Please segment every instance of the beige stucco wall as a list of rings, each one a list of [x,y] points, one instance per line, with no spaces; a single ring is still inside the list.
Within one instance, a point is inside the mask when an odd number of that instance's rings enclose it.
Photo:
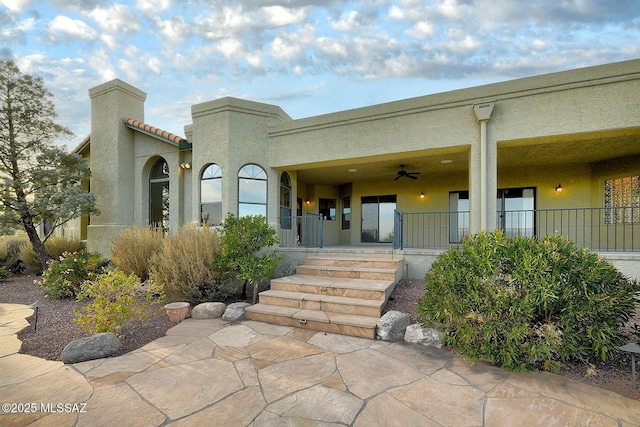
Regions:
[[[623,141],[631,147],[640,140],[640,59],[426,96],[298,120],[293,120],[277,106],[232,98],[224,98],[192,106],[192,123],[184,129],[194,148],[189,152],[123,126],[122,116],[144,120],[144,93],[118,80],[92,89],[92,190],[98,194],[102,216],[93,218],[89,231],[90,248],[105,250],[112,235],[130,223],[148,224],[148,174],[153,161],[161,156],[168,161],[170,172],[170,227],[173,232],[183,223],[199,222],[201,173],[208,164],[217,163],[222,169],[223,212],[238,213],[238,170],[250,162],[261,166],[268,175],[268,221],[277,228],[281,172],[286,170],[292,178],[294,214],[296,197],[313,202],[303,206],[303,212],[317,213],[319,198],[337,199],[337,220],[325,222],[325,245],[360,244],[362,196],[397,195],[397,209],[406,212],[448,212],[450,191],[470,190],[471,220],[474,230],[495,228],[497,188],[535,187],[537,209],[589,207],[602,207],[604,178],[640,173],[640,153],[637,149],[621,150],[622,157],[610,160],[604,150],[600,157],[576,156],[583,147],[593,147],[593,141]],[[458,157],[453,172],[433,172],[425,169],[418,180],[362,179],[356,177],[331,184],[300,180],[303,171],[321,167],[328,172],[349,164],[401,163],[402,159],[427,158],[456,153]],[[480,146],[482,127],[472,107],[490,102],[494,109],[486,125],[486,147]],[[341,230],[341,198],[351,196],[351,229]],[[192,164],[190,171],[179,168],[185,160]],[[482,221],[478,218],[481,207],[487,214]],[[564,191],[558,194],[554,188],[561,182]],[[481,161],[486,162],[487,172],[481,171]],[[487,188],[484,197],[480,197],[481,188]]]
[[[225,98],[217,100],[192,106],[193,124],[191,128],[193,139],[193,171],[200,171],[191,175],[191,188],[198,191],[192,191],[191,203],[192,207],[190,217],[192,221],[199,222],[199,214],[200,198],[199,194],[200,176],[206,165],[216,163],[222,171],[223,212],[238,213],[238,171],[247,164],[257,164],[266,171],[268,179],[268,190],[267,201],[269,221],[275,226],[279,210],[278,197],[280,174],[269,165],[267,126],[291,119],[285,112],[276,106],[232,98]]]
[[[129,117],[144,121],[144,102],[147,95],[138,89],[119,80],[115,80],[89,90],[91,101],[91,149],[90,166],[92,174],[91,183],[91,191],[98,195],[97,206],[102,213],[98,216],[94,216],[88,228],[87,246],[89,250],[109,253],[112,237],[126,227],[133,223],[134,215],[134,196],[131,184],[135,180],[134,171],[134,152],[132,132],[123,124],[122,117]]]

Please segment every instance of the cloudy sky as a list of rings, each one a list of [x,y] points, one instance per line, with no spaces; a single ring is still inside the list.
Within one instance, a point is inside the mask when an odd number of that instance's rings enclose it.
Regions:
[[[190,105],[226,96],[236,97],[277,104],[295,119],[309,116],[510,79],[630,59],[640,58],[640,0],[396,0],[344,1],[322,0],[151,0],[122,1],[78,0],[0,0],[0,59],[13,58],[23,72],[42,76],[54,96],[60,123],[69,127],[77,136],[67,144],[72,147],[90,132],[88,89],[117,77],[147,92],[145,122],[183,136],[183,125],[190,123]]]

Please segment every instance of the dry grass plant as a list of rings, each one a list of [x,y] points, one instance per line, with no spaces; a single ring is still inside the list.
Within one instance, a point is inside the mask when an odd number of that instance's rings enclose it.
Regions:
[[[75,253],[83,250],[84,246],[83,242],[76,238],[63,236],[51,236],[45,243],[45,249],[48,255],[53,259],[58,259],[65,253]],[[42,267],[38,258],[30,243],[27,240],[24,245],[21,247],[20,256],[26,267],[27,272],[38,274],[42,273]]]
[[[165,236],[161,252],[152,257],[150,271],[151,280],[162,287],[168,300],[182,300],[194,303],[209,301],[218,298],[222,299],[231,295],[235,289],[221,281],[221,274],[214,266],[214,262],[220,251],[219,237],[216,231],[208,227],[197,228],[191,224],[181,228],[175,235]]]
[[[151,257],[162,251],[163,245],[162,230],[145,227],[134,226],[126,230],[113,238],[112,242],[111,261],[115,267],[119,269],[127,275],[134,274],[143,282],[149,278],[149,268]]]

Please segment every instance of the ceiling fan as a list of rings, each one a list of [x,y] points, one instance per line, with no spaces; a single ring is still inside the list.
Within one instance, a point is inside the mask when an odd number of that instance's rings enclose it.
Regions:
[[[409,172],[404,170],[405,165],[400,165],[400,169],[397,173],[397,175],[394,179],[394,181],[395,181],[402,177],[406,177],[412,179],[417,179],[416,175],[420,174],[420,172]]]

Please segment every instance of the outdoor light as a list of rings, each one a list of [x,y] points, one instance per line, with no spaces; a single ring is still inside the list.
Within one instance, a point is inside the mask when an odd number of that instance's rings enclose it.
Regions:
[[[422,190],[419,197],[421,198],[419,199],[424,199],[425,197],[424,193]]]
[[[308,205],[312,204],[311,203],[311,202],[308,198],[306,201],[307,206]]]
[[[187,162],[180,164],[181,168],[185,169],[189,169],[191,168],[191,164]]]
[[[557,187],[556,186],[555,190],[557,193],[561,193],[563,190],[563,188],[560,182]]]

